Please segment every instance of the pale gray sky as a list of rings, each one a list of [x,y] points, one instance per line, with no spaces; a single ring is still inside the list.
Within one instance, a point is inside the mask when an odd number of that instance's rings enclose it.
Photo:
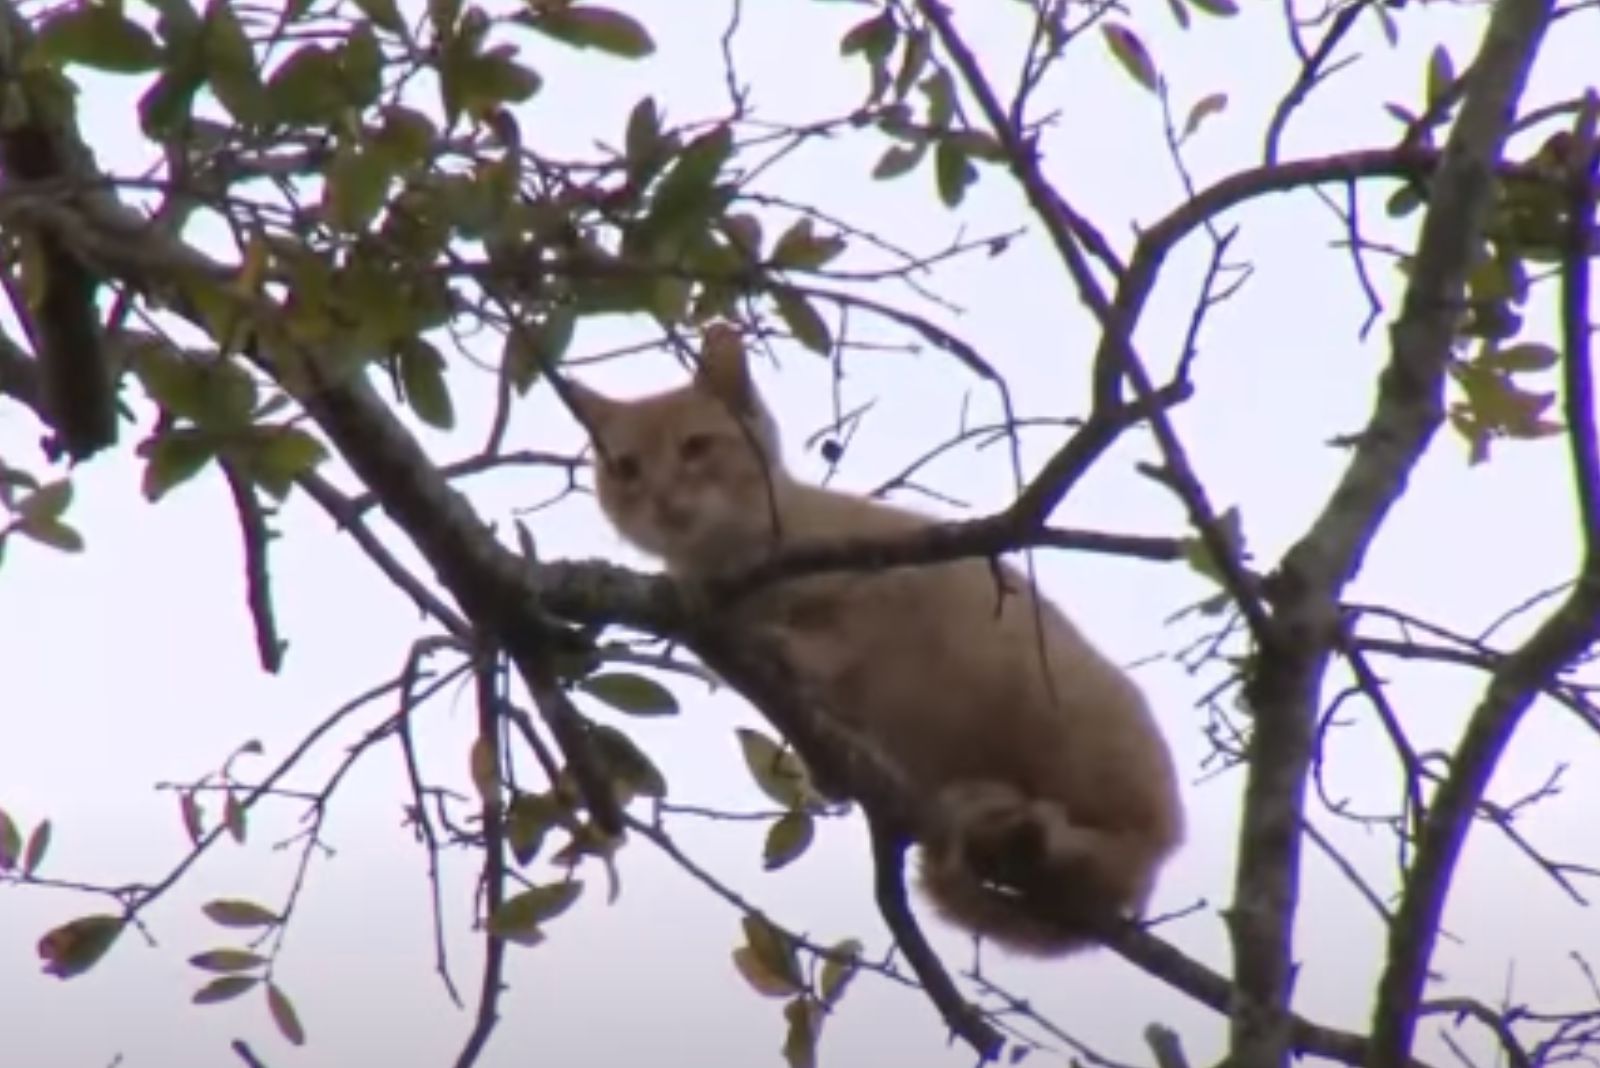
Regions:
[[[0,576],[0,648],[5,649],[0,804],[25,826],[49,816],[56,834],[45,873],[99,883],[156,879],[185,851],[175,798],[152,784],[198,777],[249,737],[264,742],[264,770],[337,704],[397,670],[419,629],[414,612],[302,495],[285,506],[273,558],[278,619],[292,647],[280,678],[259,673],[243,601],[239,542],[225,485],[209,473],[151,507],[138,494],[140,466],[126,448],[79,471],[72,518],[90,547],[73,557],[12,540]],[[448,1002],[434,972],[423,855],[398,825],[406,790],[397,750],[368,757],[340,790],[325,833],[337,856],[316,861],[278,969],[312,1037],[298,1052],[275,1036],[259,998],[193,1008],[189,954],[230,941],[196,911],[214,896],[249,896],[275,906],[292,879],[297,854],[269,848],[300,816],[284,803],[257,811],[248,848],[222,844],[146,916],[157,947],[131,933],[91,975],[63,984],[38,975],[32,944],[45,929],[101,905],[63,893],[8,888],[0,905],[0,1063],[55,1068],[201,1068],[233,1063],[226,1040],[246,1036],[271,1065],[448,1064],[472,1021]],[[1257,562],[1272,561],[1316,513],[1344,458],[1324,443],[1365,419],[1385,334],[1355,337],[1364,308],[1330,212],[1306,193],[1258,202],[1239,214],[1236,253],[1257,269],[1245,291],[1210,317],[1196,376],[1200,394],[1176,420],[1217,505],[1240,505]],[[537,949],[511,948],[503,1024],[482,1064],[492,1068],[539,1063],[780,1064],[781,1006],[755,996],[731,967],[739,916],[640,841],[624,851],[622,899],[607,907],[600,877]],[[1559,442],[1501,447],[1490,466],[1468,469],[1463,445],[1445,432],[1423,462],[1353,592],[1470,631],[1569,572],[1577,551],[1566,454]],[[1210,591],[1185,568],[1057,554],[1040,557],[1042,584],[1146,686],[1184,770],[1193,834],[1161,885],[1158,910],[1210,903],[1163,933],[1221,970],[1229,960],[1217,908],[1228,900],[1239,774],[1204,779],[1201,698],[1217,675],[1190,676],[1169,660],[1197,631],[1165,620]],[[1568,950],[1600,954],[1600,926],[1490,832],[1474,833],[1435,965],[1458,988],[1495,1000],[1514,964],[1514,995],[1563,1007],[1582,999]],[[725,105],[718,41],[727,6],[631,3],[661,46],[652,60],[629,64],[529,43],[546,89],[519,113],[526,137],[544,153],[576,157],[600,138],[616,144],[632,103],[653,92],[675,120],[715,116]],[[1046,144],[1049,175],[1120,246],[1182,197],[1162,144],[1158,106],[1086,39],[1041,93],[1062,113]],[[964,259],[932,279],[960,316],[923,309],[961,333],[1008,375],[1025,414],[1079,414],[1093,330],[1046,247],[1032,235],[999,259]],[[1231,95],[1186,157],[1202,183],[1257,160],[1265,115],[1294,73],[1276,5],[1179,34],[1157,4],[1139,22],[1183,109],[1213,90]],[[923,249],[1028,222],[1019,197],[990,172],[958,216],[939,206],[926,173],[884,185],[866,177],[884,142],[870,133],[812,144],[771,171],[764,185]],[[761,827],[676,821],[674,836],[703,864],[787,924],[825,942],[854,934],[884,948],[857,821],[826,823],[809,855],[777,875],[760,871]],[[1146,1062],[1139,1031],[1154,1019],[1178,1028],[1198,1064],[1220,1053],[1223,1022],[1108,954],[1038,965],[987,953],[985,973],[1106,1054]],[[1371,21],[1357,36],[1363,60],[1298,114],[1285,147],[1291,157],[1389,143],[1397,132],[1382,103],[1415,100],[1429,49],[1444,40],[1462,67],[1476,44],[1483,6],[1409,7],[1401,47],[1390,50]],[[848,110],[864,91],[863,72],[837,55],[836,38],[866,7],[775,0],[746,5],[734,52],[762,119],[800,122]],[[936,352],[851,358],[844,405],[876,404],[840,473],[842,485],[865,490],[945,438],[971,390],[975,413],[994,414],[993,400]],[[1331,1025],[1364,1027],[1382,932],[1374,914],[1319,854],[1309,852],[1301,917],[1299,1010]],[[677,720],[623,725],[659,759],[679,802],[757,808],[731,730],[753,716],[738,699],[670,679],[686,710]],[[1543,779],[1556,761],[1576,760],[1563,796],[1529,816],[1522,831],[1559,854],[1582,860],[1600,798],[1591,740],[1562,713],[1540,704],[1505,762],[1494,793],[1509,800]],[[966,1065],[921,996],[863,974],[824,1031],[824,1065]],[[1113,452],[1056,517],[1064,525],[1178,535],[1183,516],[1166,493],[1131,469],[1149,451],[1143,442]],[[800,444],[828,418],[830,381],[825,363],[790,345],[760,377],[784,425],[791,464],[812,477],[823,468]],[[1422,747],[1448,745],[1480,687],[1475,676],[1389,665],[1394,698]],[[124,173],[146,158],[134,132],[132,82],[86,77],[81,119],[104,165]],[[591,498],[576,496],[530,519],[545,556],[600,556],[644,566],[601,522]],[[1147,358],[1165,368],[1182,337],[1206,248],[1196,240],[1176,256],[1139,333]],[[1371,807],[1391,800],[1394,767],[1362,709],[1337,744],[1332,786]],[[471,704],[458,695],[428,707],[417,732],[431,775],[465,787]],[[981,509],[1004,502],[1011,483],[1001,450],[953,455],[930,470],[928,483]],[[1526,98],[1536,105],[1582,86],[1593,17],[1559,26]],[[1019,4],[957,10],[961,26],[1006,86],[1024,28]],[[455,978],[475,992],[479,950],[468,924],[476,857],[453,857],[444,878]],[[476,448],[491,392],[488,376],[464,366],[454,378],[462,434],[418,433],[441,461]],[[466,484],[482,513],[502,522],[558,485],[541,474],[513,471]],[[572,422],[543,395],[517,412],[512,443],[567,450],[581,440]],[[594,368],[587,382],[636,394],[679,380],[670,360],[657,356]],[[1380,890],[1392,887],[1392,844],[1323,819],[1326,828]],[[37,427],[17,405],[0,405],[0,456],[38,471]],[[1409,240],[1380,211],[1391,187],[1375,183],[1362,198],[1371,239]],[[579,333],[579,354],[644,335],[638,324],[608,323]],[[309,767],[331,768],[343,745],[391,710],[374,706]],[[963,937],[936,929],[952,968],[969,960]],[[1058,443],[1045,434],[1028,440],[1031,463]],[[1548,305],[1531,312],[1535,332],[1551,328]]]

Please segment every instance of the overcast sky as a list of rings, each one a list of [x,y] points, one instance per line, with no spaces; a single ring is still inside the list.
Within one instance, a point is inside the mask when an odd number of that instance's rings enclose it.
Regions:
[[[26,827],[49,816],[56,831],[45,874],[103,884],[158,878],[186,849],[176,798],[155,784],[196,779],[250,737],[264,743],[263,771],[341,702],[399,670],[410,642],[425,633],[413,610],[301,494],[285,505],[272,561],[278,618],[291,647],[280,677],[259,672],[243,599],[239,541],[225,484],[209,472],[153,507],[142,500],[132,446],[151,424],[143,405],[120,450],[78,471],[72,517],[89,551],[68,557],[12,539],[0,575],[0,805]],[[207,1068],[234,1063],[226,1041],[245,1036],[271,1065],[447,1065],[470,1027],[434,974],[424,855],[399,826],[406,789],[398,750],[388,746],[365,758],[338,792],[324,835],[336,854],[315,861],[277,969],[312,1038],[296,1052],[274,1034],[259,998],[194,1008],[188,955],[231,941],[196,910],[221,895],[281,904],[299,852],[272,849],[301,816],[284,801],[257,810],[248,847],[219,846],[145,916],[155,947],[131,932],[90,976],[64,984],[39,975],[32,945],[43,930],[102,905],[64,893],[8,888],[0,900],[0,1063],[57,1068]],[[1259,202],[1240,214],[1235,256],[1256,269],[1244,292],[1209,317],[1196,374],[1200,395],[1176,416],[1192,460],[1218,506],[1239,505],[1257,565],[1272,563],[1317,512],[1345,457],[1325,443],[1365,420],[1386,334],[1357,338],[1365,307],[1328,208],[1306,192]],[[599,870],[583,872],[590,889],[536,949],[511,948],[503,1022],[483,1065],[651,1063],[660,1066],[780,1064],[781,1005],[750,992],[729,963],[740,915],[641,841],[622,853],[622,898],[608,907]],[[1559,442],[1504,446],[1479,469],[1448,431],[1437,438],[1352,592],[1470,632],[1570,573],[1577,550],[1566,453]],[[1181,764],[1192,832],[1161,886],[1156,911],[1198,908],[1162,933],[1224,971],[1228,947],[1217,910],[1229,898],[1239,774],[1210,775],[1199,700],[1220,676],[1189,673],[1172,660],[1200,631],[1169,618],[1211,591],[1186,568],[1057,553],[1039,558],[1042,585],[1145,686]],[[1600,925],[1490,832],[1472,836],[1435,964],[1454,990],[1570,1006],[1583,998],[1569,950],[1600,954]],[[880,295],[952,326],[1007,374],[1025,415],[1079,415],[1093,330],[1045,245],[1032,233],[1000,257],[962,259],[930,279],[956,311],[932,309],[901,288]],[[719,50],[726,5],[630,4],[658,40],[657,56],[633,65],[527,42],[546,89],[518,113],[529,144],[560,159],[618,142],[629,107],[649,91],[675,120],[715,116],[727,106]],[[1061,112],[1045,144],[1048,173],[1120,248],[1183,195],[1162,143],[1160,110],[1088,38],[1057,71],[1039,98]],[[1182,110],[1212,91],[1230,94],[1185,157],[1202,183],[1258,160],[1264,119],[1295,73],[1276,5],[1179,34],[1161,5],[1146,5],[1141,25]],[[959,215],[939,206],[928,174],[877,184],[867,174],[885,142],[869,133],[809,144],[768,173],[762,189],[812,203],[922,251],[1028,224],[1021,200],[990,170]],[[790,926],[824,943],[855,934],[883,951],[858,820],[827,822],[807,856],[777,875],[760,871],[761,825],[680,820],[668,827],[698,862]],[[1154,1019],[1178,1028],[1198,1064],[1220,1053],[1223,1022],[1108,954],[1035,965],[988,952],[984,973],[1108,1056],[1147,1063],[1139,1032]],[[1416,101],[1428,52],[1440,40],[1466,65],[1486,7],[1436,4],[1402,11],[1406,38],[1391,50],[1370,20],[1356,38],[1363,58],[1297,115],[1284,148],[1290,158],[1393,142],[1398,129],[1381,104]],[[866,491],[950,435],[969,399],[973,420],[995,416],[994,400],[936,352],[887,351],[849,359],[842,406],[874,405],[838,473],[838,485]],[[837,54],[837,37],[866,7],[770,0],[746,5],[732,49],[761,119],[798,123],[848,111],[864,94],[864,72]],[[1330,1025],[1364,1027],[1382,936],[1377,916],[1325,858],[1308,850],[1300,924],[1299,1010]],[[763,805],[743,770],[732,727],[757,721],[739,699],[671,678],[686,714],[642,725],[613,717],[659,760],[678,802],[749,810]],[[1506,760],[1494,796],[1509,801],[1573,760],[1564,795],[1527,816],[1523,833],[1569,859],[1593,859],[1592,819],[1600,804],[1590,736],[1541,703]],[[823,1034],[824,1065],[969,1064],[916,992],[862,975]],[[1181,535],[1182,513],[1164,490],[1132,469],[1150,451],[1142,439],[1111,454],[1056,518],[1061,525]],[[830,418],[828,364],[789,344],[759,377],[784,427],[789,462],[808,478],[824,469],[803,443]],[[1468,674],[1383,665],[1419,749],[1450,744],[1482,681]],[[80,117],[103,165],[126,174],[149,158],[136,136],[134,82],[86,77]],[[1395,768],[1361,707],[1333,747],[1329,789],[1372,809],[1392,801]],[[1196,240],[1175,256],[1138,337],[1149,360],[1166,369],[1181,342],[1208,247]],[[527,518],[546,557],[600,556],[640,566],[580,494]],[[422,713],[417,734],[431,778],[466,788],[471,696],[455,690]],[[1012,485],[1002,450],[958,451],[925,472],[927,485],[978,510],[1003,504]],[[443,877],[454,977],[475,992],[480,948],[469,927],[475,856],[452,856]],[[1558,25],[1525,99],[1535,105],[1581,87],[1591,16]],[[1007,87],[1024,33],[1023,5],[973,5],[958,22]],[[461,435],[418,431],[441,462],[462,456],[481,442],[491,379],[464,364],[455,378]],[[485,516],[502,523],[559,488],[559,477],[521,470],[463,484]],[[581,443],[575,424],[541,393],[515,416],[512,445],[570,451]],[[593,368],[584,380],[616,393],[638,394],[682,380],[674,362],[659,354]],[[1322,817],[1319,823],[1382,893],[1393,887],[1393,843]],[[42,474],[38,425],[16,404],[0,404],[0,456]],[[313,789],[352,739],[393,710],[380,702],[309,762],[296,784]],[[645,336],[639,323],[606,323],[580,332],[577,354]],[[1375,183],[1362,198],[1372,240],[1410,241],[1380,216],[1391,187]],[[952,968],[971,961],[967,940],[929,920]],[[1060,442],[1043,431],[1025,442],[1033,464]],[[1544,305],[1530,314],[1535,335],[1554,340]],[[1379,267],[1379,288],[1392,300],[1398,278]]]

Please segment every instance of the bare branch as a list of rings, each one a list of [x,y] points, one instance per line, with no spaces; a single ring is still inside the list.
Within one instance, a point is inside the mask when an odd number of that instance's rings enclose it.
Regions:
[[[1309,565],[1320,555],[1322,574],[1339,583],[1352,574],[1381,517],[1404,487],[1405,478],[1440,419],[1442,376],[1452,337],[1452,319],[1487,216],[1494,170],[1531,66],[1550,21],[1551,0],[1507,0],[1493,10],[1458,118],[1447,142],[1433,186],[1401,319],[1394,328],[1394,359],[1381,381],[1378,409],[1341,484],[1318,526],[1327,528],[1326,543],[1304,554]],[[1407,1059],[1414,1036],[1418,1010],[1450,880],[1476,804],[1523,711],[1600,625],[1590,602],[1600,601],[1600,567],[1590,566],[1588,578],[1526,644],[1503,660],[1465,731],[1427,819],[1390,933],[1387,959],[1375,1002],[1372,1068],[1396,1068]],[[1588,563],[1600,560],[1591,543]]]

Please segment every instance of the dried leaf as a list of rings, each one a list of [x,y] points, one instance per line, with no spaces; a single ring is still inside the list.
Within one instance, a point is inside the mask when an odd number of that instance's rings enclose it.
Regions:
[[[232,948],[222,948],[209,951],[205,951],[190,957],[189,962],[192,966],[208,971],[226,973],[246,971],[260,966],[266,963],[266,958],[247,950]]]
[[[287,1041],[296,1046],[302,1046],[305,1041],[305,1033],[294,1006],[284,991],[275,982],[267,984],[266,993],[269,1011],[280,1032]]]
[[[1117,23],[1108,22],[1101,25],[1103,37],[1112,53],[1128,74],[1143,87],[1152,92],[1158,91],[1159,78],[1153,59],[1141,40],[1129,28]]]
[[[1229,98],[1225,92],[1215,92],[1202,98],[1192,106],[1185,122],[1184,133],[1185,138],[1193,136],[1203,122],[1210,116],[1222,113],[1226,109]]]
[[[120,917],[107,915],[91,915],[71,921],[52,930],[43,936],[37,944],[37,953],[45,963],[45,972],[63,979],[74,977],[88,970],[101,959],[123,930],[124,922]]]
[[[196,1004],[209,1004],[233,999],[258,985],[261,981],[260,976],[226,975],[210,981],[193,995],[192,1001]]]
[[[215,923],[228,927],[241,928],[273,926],[281,922],[276,914],[253,902],[240,899],[217,899],[202,906],[202,912]]]

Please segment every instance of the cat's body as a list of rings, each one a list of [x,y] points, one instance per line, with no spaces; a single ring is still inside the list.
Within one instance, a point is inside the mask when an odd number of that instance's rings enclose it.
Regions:
[[[1015,949],[1050,955],[1083,946],[1100,920],[1142,909],[1160,865],[1183,839],[1182,814],[1170,755],[1138,689],[1124,673],[1099,654],[1051,602],[1035,599],[1019,571],[970,558],[940,565],[812,574],[765,587],[736,603],[737,624],[776,634],[795,671],[819,694],[826,711],[874,741],[929,806],[922,870],[925,889],[948,917]],[[663,560],[674,577],[691,583],[751,564],[787,544],[910,532],[935,520],[902,509],[795,481],[781,466],[775,427],[753,389],[736,338],[714,334],[694,385],[634,402],[614,401],[577,386],[574,400],[600,446],[597,486],[603,509],[620,534]],[[1048,917],[973,874],[973,857],[1024,863],[1053,889]]]

